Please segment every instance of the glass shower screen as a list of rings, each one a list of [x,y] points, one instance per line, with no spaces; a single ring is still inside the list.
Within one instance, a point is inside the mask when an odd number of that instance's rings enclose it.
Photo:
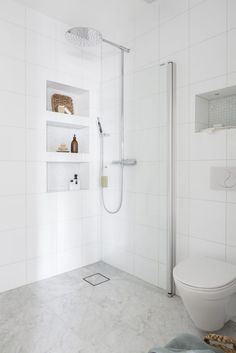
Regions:
[[[135,166],[124,165],[124,177],[123,204],[118,213],[111,215],[103,210],[101,221],[102,244],[103,260],[110,264],[134,275],[148,282],[166,290],[171,296],[173,292],[172,269],[174,261],[173,240],[173,145],[173,63],[168,63],[160,66],[158,61],[152,65],[135,70],[127,62],[130,58],[128,53],[125,57],[124,104],[124,158],[134,158],[138,161]],[[105,133],[104,142],[104,173],[107,177],[108,182],[103,190],[104,198],[107,206],[111,209],[115,209],[119,200],[120,190],[120,167],[113,161],[119,159],[120,107],[120,51],[104,52],[102,58],[102,86],[101,109],[101,122]]]

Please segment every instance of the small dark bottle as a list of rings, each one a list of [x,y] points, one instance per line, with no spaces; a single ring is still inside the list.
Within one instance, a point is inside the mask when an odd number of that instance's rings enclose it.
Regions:
[[[78,153],[78,143],[76,139],[76,135],[75,134],[71,143],[71,153]]]
[[[78,183],[78,175],[76,173],[74,176],[74,181],[77,186]]]

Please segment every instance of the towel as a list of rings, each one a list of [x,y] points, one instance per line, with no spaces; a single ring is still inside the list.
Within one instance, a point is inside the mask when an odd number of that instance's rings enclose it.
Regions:
[[[183,334],[178,336],[172,340],[164,347],[160,347],[154,348],[149,351],[149,353],[177,353],[175,352],[182,353],[222,353],[222,350],[210,346],[204,342],[203,343],[202,339],[196,336],[189,334]]]

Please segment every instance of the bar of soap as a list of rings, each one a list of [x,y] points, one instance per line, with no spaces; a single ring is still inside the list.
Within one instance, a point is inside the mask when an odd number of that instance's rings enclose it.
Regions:
[[[64,113],[65,110],[65,106],[64,105],[60,105],[57,107],[57,111],[60,113]]]

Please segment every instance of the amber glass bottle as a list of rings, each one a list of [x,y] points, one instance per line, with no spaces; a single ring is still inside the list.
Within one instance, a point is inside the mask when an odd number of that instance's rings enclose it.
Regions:
[[[71,153],[78,153],[78,143],[76,139],[76,135],[75,134],[71,143]]]

